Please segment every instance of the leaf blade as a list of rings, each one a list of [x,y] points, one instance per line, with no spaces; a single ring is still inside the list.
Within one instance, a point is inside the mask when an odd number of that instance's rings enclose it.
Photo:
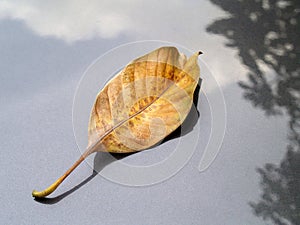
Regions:
[[[196,87],[200,73],[197,58],[198,54],[195,54],[188,60],[173,47],[163,47],[132,61],[107,84],[97,96],[95,103],[92,109],[89,125],[89,146],[96,146],[95,151],[123,152],[127,153],[145,149],[157,143],[177,128],[183,121],[189,112],[193,98],[193,93]]]

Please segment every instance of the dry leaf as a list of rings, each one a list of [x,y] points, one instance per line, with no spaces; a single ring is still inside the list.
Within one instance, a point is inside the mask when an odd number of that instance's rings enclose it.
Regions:
[[[181,125],[189,112],[193,101],[193,94],[199,79],[199,67],[197,63],[198,56],[201,52],[196,53],[187,60],[185,55],[179,53],[175,47],[162,47],[131,62],[106,85],[97,96],[91,112],[88,130],[88,147],[86,151],[80,158],[67,172],[48,188],[41,192],[33,191],[32,195],[35,197],[44,197],[52,193],[65,178],[90,154],[99,151],[106,151],[116,153],[126,153],[138,151],[151,147],[163,139]]]

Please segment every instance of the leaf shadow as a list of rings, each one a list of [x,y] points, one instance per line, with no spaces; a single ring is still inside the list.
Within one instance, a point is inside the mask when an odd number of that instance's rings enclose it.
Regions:
[[[197,86],[194,92],[193,99],[193,104],[191,109],[184,122],[174,131],[165,138],[158,144],[162,144],[171,140],[184,136],[192,131],[194,127],[197,123],[199,119],[200,115],[199,109],[198,108],[198,104],[199,94],[201,86],[202,80],[203,79],[199,78]]]
[[[103,168],[117,160],[123,159],[131,155],[138,153],[139,152],[128,153],[124,153],[120,154],[116,153],[101,152],[97,152],[94,158],[93,165],[93,170],[92,174],[80,183],[69,190],[55,197],[49,198],[50,197],[44,198],[35,198],[34,201],[44,204],[55,204],[59,202],[79,189],[85,185],[98,175],[98,174]],[[197,123],[200,115],[198,108],[197,109],[198,103],[199,95],[201,84],[202,79],[200,78],[197,86],[194,92],[193,99],[193,105],[191,109],[184,122],[173,132],[156,145],[155,146],[162,144],[176,138],[182,137],[192,131],[194,127]]]
[[[113,154],[106,152],[97,152],[95,155],[93,165],[93,170],[92,174],[80,183],[69,190],[55,197],[49,198],[50,197],[44,198],[35,198],[34,200],[40,203],[45,204],[55,204],[59,202],[76,191],[96,177],[101,170],[108,165],[117,160],[123,159],[123,158],[136,153],[117,154]]]

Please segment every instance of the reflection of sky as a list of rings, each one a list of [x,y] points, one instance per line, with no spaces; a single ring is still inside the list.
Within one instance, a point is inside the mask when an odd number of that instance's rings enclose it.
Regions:
[[[94,37],[107,38],[113,38],[123,34],[132,37],[136,37],[136,35],[154,35],[153,30],[159,31],[161,35],[167,35],[171,33],[181,33],[181,38],[189,37],[189,39],[197,39],[192,35],[197,35],[201,33],[199,29],[200,21],[206,21],[208,17],[212,18],[215,11],[207,2],[200,2],[192,1],[193,4],[180,0],[170,2],[164,1],[143,1],[132,0],[124,2],[120,0],[110,1],[109,0],[101,1],[91,0],[88,4],[82,0],[70,3],[69,1],[61,1],[57,0],[40,3],[36,0],[34,1],[4,1],[1,2],[0,17],[5,18],[20,20],[28,26],[33,31],[41,36],[50,36],[62,39],[67,42],[73,42],[77,40],[86,40]],[[198,11],[205,8],[205,14]]]
[[[205,27],[223,13],[207,1],[171,1],[125,1],[79,1],[49,1],[48,3],[36,1],[0,1],[0,8],[0,87],[1,97],[0,128],[2,156],[1,161],[1,224],[8,224],[107,224],[146,224],[179,224],[264,224],[252,214],[248,203],[259,196],[259,178],[254,169],[268,162],[277,162],[281,159],[286,147],[286,123],[283,118],[266,118],[262,111],[255,109],[242,98],[242,92],[235,82],[245,79],[246,70],[235,56],[235,51],[223,47],[224,39],[210,35],[205,32]],[[93,180],[56,205],[48,206],[39,204],[33,201],[30,194],[33,187],[42,188],[54,180],[75,160],[78,155],[72,129],[72,103],[75,90],[80,78],[87,67],[95,58],[119,44],[142,39],[159,39],[178,43],[192,50],[203,50],[203,58],[223,89],[227,107],[228,117],[226,134],[220,154],[212,166],[205,172],[201,174],[196,170],[201,154],[197,153],[186,167],[173,178],[161,184],[144,188],[130,188],[117,185],[100,178]],[[80,182],[92,171],[85,163],[61,186],[57,193],[62,193]]]

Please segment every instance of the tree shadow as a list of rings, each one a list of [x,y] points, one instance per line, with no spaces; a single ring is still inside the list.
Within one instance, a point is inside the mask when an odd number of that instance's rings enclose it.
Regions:
[[[243,0],[237,1],[231,0],[227,1],[217,0],[210,0],[215,4],[230,14],[230,16],[216,21],[211,24],[206,28],[208,32],[225,36],[229,42],[225,46],[237,49],[241,62],[249,68],[248,82],[239,82],[239,86],[244,89],[244,95],[245,99],[250,100],[254,106],[263,109],[267,115],[279,115],[287,111],[290,118],[291,131],[300,129],[300,100],[299,96],[300,88],[300,66],[299,61],[300,53],[299,48],[300,32],[296,32],[300,27],[300,2],[296,0],[249,1]],[[262,64],[267,65],[272,72],[267,74],[260,68]]]
[[[138,153],[139,152],[127,153],[120,153],[96,152],[93,163],[93,170],[92,174],[80,183],[71,189],[58,196],[54,197],[40,198],[35,198],[34,200],[40,203],[45,204],[55,204],[59,202],[68,196],[82,187],[89,182],[98,175],[98,174],[103,168],[117,160],[123,159],[131,155]],[[192,131],[194,127],[198,121],[199,117],[199,110],[197,109],[200,89],[201,85],[201,79],[199,79],[198,84],[195,90],[193,97],[193,106],[186,119],[181,126],[180,126],[173,132],[164,139],[160,144],[164,143],[173,139],[183,136]]]
[[[251,202],[249,203],[253,210],[255,215],[264,219],[268,219],[272,220],[276,224],[285,225],[291,224],[295,225],[299,224],[300,220],[300,197],[299,193],[300,187],[300,153],[289,149],[286,154],[279,166],[272,164],[267,164],[262,168],[258,168],[257,170],[261,177],[261,186],[263,190],[263,194],[261,196],[261,200],[257,203]]]
[[[252,103],[254,107],[261,108],[269,116],[288,115],[289,119],[288,124],[289,130],[288,139],[289,141],[285,157],[279,167],[267,163],[263,169],[257,169],[262,179],[261,185],[263,192],[260,203],[250,203],[255,215],[262,217],[265,220],[271,220],[276,224],[289,224],[288,221],[292,224],[300,224],[300,219],[299,212],[296,216],[289,208],[296,207],[296,210],[300,211],[298,199],[296,204],[290,204],[278,193],[279,201],[271,201],[265,204],[266,199],[270,199],[270,195],[274,195],[274,188],[278,188],[278,192],[282,191],[282,195],[289,189],[290,196],[299,199],[299,183],[289,186],[288,189],[282,187],[272,179],[274,172],[279,173],[278,171],[284,170],[283,165],[290,164],[289,173],[281,173],[280,183],[290,179],[290,177],[296,181],[300,179],[299,167],[293,166],[289,156],[299,154],[300,150],[300,68],[299,60],[300,56],[299,46],[300,34],[300,1],[294,0],[258,0],[254,1],[242,0],[237,1],[233,0],[224,1],[222,0],[211,0],[211,2],[226,12],[230,15],[215,21],[207,27],[207,32],[224,36],[228,41],[226,46],[237,49],[241,61],[249,70],[248,77],[248,81],[237,83],[244,91],[244,98]],[[266,65],[269,71],[262,68]],[[276,186],[272,188],[271,182]],[[278,212],[279,207],[283,213]]]

